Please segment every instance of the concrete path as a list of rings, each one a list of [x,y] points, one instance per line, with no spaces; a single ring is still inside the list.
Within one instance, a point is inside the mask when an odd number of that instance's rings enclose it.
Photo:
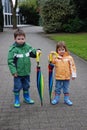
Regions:
[[[24,103],[23,101],[22,90],[20,96],[21,104],[21,108],[17,109],[13,107],[13,99],[14,99],[12,90],[13,86],[13,79],[9,71],[7,64],[7,55],[9,46],[14,42],[13,34],[13,30],[11,29],[4,29],[4,33],[0,33],[0,130],[87,130],[87,62],[81,59],[74,55],[72,56],[74,57],[77,69],[77,78],[75,81],[71,81],[70,94],[71,99],[73,102],[73,106],[69,107],[63,103],[63,93],[61,96],[60,102],[59,104],[54,106],[50,104],[49,100],[48,89],[48,62],[47,57],[49,53],[51,50],[55,50],[55,42],[47,38],[43,31],[41,27],[35,27],[32,26],[28,27],[21,28],[25,31],[26,35],[26,41],[30,43],[33,47],[42,49],[42,54],[40,62],[43,75],[44,75],[45,88],[44,89],[44,95],[43,106],[40,105],[40,101],[36,86],[36,61],[35,59],[31,59],[32,63],[31,82],[31,86],[30,90],[31,96],[35,101],[35,105],[29,105]],[[54,85],[53,88],[54,90]]]

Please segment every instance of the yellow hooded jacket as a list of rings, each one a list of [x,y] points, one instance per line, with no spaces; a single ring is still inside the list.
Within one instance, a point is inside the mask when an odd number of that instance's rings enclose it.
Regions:
[[[72,56],[69,55],[68,52],[65,52],[64,56],[63,57],[57,56],[52,58],[52,62],[55,66],[55,79],[58,80],[69,80],[71,77],[76,78],[76,67],[73,59]]]

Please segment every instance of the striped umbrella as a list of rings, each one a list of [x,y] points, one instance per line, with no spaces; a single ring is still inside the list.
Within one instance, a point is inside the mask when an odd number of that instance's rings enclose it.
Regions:
[[[50,53],[49,58],[48,71],[48,80],[49,88],[49,92],[50,104],[51,102],[52,95],[53,81],[53,74],[54,64],[52,64],[52,59],[54,54],[57,58],[58,56],[59,55],[55,52],[52,53]]]
[[[43,104],[43,97],[44,87],[44,83],[43,76],[41,71],[40,62],[39,64],[40,55],[37,51],[36,62],[37,60],[37,68],[36,66],[37,74],[37,88],[40,99],[41,103],[41,107]]]
[[[50,62],[52,62],[52,54],[50,54],[49,57],[48,72],[48,78],[49,90],[49,94],[50,102],[51,104],[52,93],[53,81],[53,71],[54,65]]]

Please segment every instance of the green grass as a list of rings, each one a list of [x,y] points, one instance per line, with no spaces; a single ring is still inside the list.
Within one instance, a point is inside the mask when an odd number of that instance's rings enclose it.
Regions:
[[[50,33],[49,38],[54,40],[57,41],[65,41],[65,42],[67,46],[69,51],[72,52],[82,58],[87,61],[87,33],[81,33],[71,34],[64,33],[60,34],[51,34]]]

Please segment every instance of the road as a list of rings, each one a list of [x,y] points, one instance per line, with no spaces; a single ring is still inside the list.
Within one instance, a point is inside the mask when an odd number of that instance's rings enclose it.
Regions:
[[[73,102],[73,106],[68,106],[63,103],[63,95],[62,93],[61,98],[59,104],[55,105],[51,105],[49,101],[48,88],[48,55],[51,50],[55,50],[56,43],[52,40],[48,39],[47,35],[45,34],[44,33],[42,27],[30,26],[26,27],[22,27],[26,34],[26,41],[31,44],[34,48],[40,48],[42,49],[42,53],[40,61],[41,68],[44,78],[44,93],[43,106],[40,105],[40,101],[36,85],[36,59],[31,59],[32,64],[31,79],[31,86],[30,91],[31,97],[35,100],[35,104],[33,105],[24,104],[23,99],[22,90],[20,94],[21,106],[19,109],[14,108],[13,105],[14,96],[12,91],[13,85],[13,79],[9,71],[7,63],[7,56],[9,47],[14,41],[13,32],[15,31],[10,28],[5,28],[3,33],[0,33],[0,130],[87,130],[87,62],[77,56],[76,57],[73,53],[72,55],[74,58],[76,64],[77,70],[77,78],[75,81],[71,81],[70,92],[70,97]],[[53,84],[53,88],[54,90],[54,86]]]

